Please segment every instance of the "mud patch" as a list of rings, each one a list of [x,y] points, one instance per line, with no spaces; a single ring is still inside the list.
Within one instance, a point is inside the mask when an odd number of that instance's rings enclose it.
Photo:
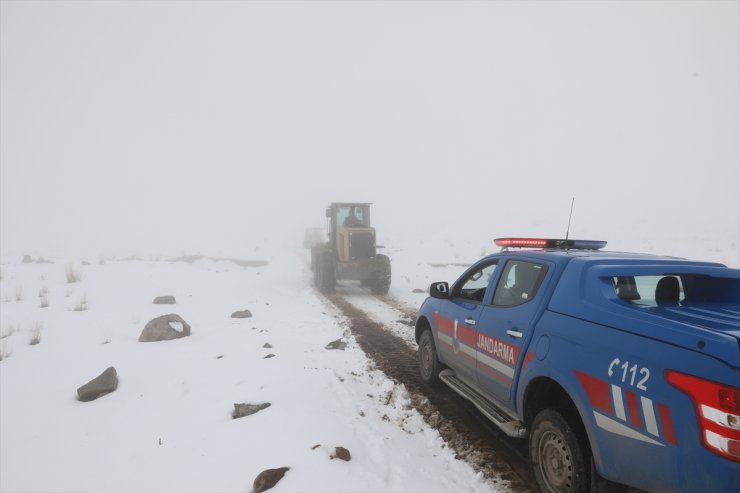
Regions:
[[[465,400],[446,387],[432,389],[423,384],[418,375],[415,351],[402,339],[392,334],[338,294],[326,296],[349,321],[349,327],[362,349],[388,377],[405,386],[414,407],[428,424],[437,430],[459,459],[465,460],[492,482],[503,485],[518,493],[535,492],[537,488],[527,456],[526,441],[508,437],[493,425]],[[389,298],[382,298],[407,316],[408,307],[402,307]]]

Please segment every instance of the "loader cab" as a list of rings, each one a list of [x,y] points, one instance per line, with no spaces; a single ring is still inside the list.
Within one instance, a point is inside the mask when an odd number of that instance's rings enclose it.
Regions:
[[[369,204],[365,203],[355,204],[340,204],[336,203],[327,208],[326,215],[328,219],[327,226],[328,230],[327,232],[329,236],[334,235],[336,227],[370,227],[370,221]]]
[[[352,259],[362,259],[371,257],[375,255],[375,234],[374,229],[370,227],[370,203],[333,203],[327,209],[327,232],[333,248],[337,254],[339,261],[346,261]]]

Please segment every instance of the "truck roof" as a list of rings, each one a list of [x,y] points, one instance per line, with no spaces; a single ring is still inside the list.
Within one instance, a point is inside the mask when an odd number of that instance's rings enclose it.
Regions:
[[[590,259],[595,263],[613,262],[618,264],[637,263],[643,264],[647,262],[656,263],[675,263],[681,265],[716,267],[727,267],[720,263],[691,260],[683,258],[645,253],[610,251],[600,250],[607,245],[607,241],[593,240],[559,239],[509,237],[507,238],[495,238],[494,243],[503,248],[500,252],[492,254],[492,256],[510,255],[526,256],[533,258],[546,259],[562,264],[567,263],[577,257],[586,263]]]
[[[634,262],[645,263],[649,262],[656,263],[674,263],[678,265],[687,265],[698,266],[703,265],[709,267],[727,267],[723,264],[714,262],[692,260],[684,258],[644,253],[592,250],[581,250],[547,249],[545,250],[509,250],[495,253],[490,255],[490,257],[506,256],[511,255],[524,256],[557,262],[558,263],[565,263],[577,258],[586,261],[590,260],[601,263],[605,261],[613,261],[616,263],[627,263]]]

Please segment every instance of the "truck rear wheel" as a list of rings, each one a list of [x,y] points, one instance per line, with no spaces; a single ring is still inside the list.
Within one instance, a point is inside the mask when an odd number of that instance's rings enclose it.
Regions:
[[[536,480],[543,493],[579,493],[588,491],[590,483],[590,468],[588,448],[583,437],[579,437],[575,428],[557,411],[550,409],[544,409],[536,416],[531,427],[529,439],[529,452]]]

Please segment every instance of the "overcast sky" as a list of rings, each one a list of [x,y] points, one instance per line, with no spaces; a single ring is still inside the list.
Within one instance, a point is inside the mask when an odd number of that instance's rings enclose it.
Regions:
[[[628,233],[661,239],[687,236],[697,241],[714,234],[740,244],[740,1],[580,2],[382,2],[16,1],[0,0],[0,245],[3,255],[31,251],[37,254],[236,252],[256,238],[270,236],[300,243],[304,226],[322,225],[325,206],[332,201],[370,201],[379,235],[440,236],[564,235],[572,196],[576,198],[571,235],[610,240]]]

